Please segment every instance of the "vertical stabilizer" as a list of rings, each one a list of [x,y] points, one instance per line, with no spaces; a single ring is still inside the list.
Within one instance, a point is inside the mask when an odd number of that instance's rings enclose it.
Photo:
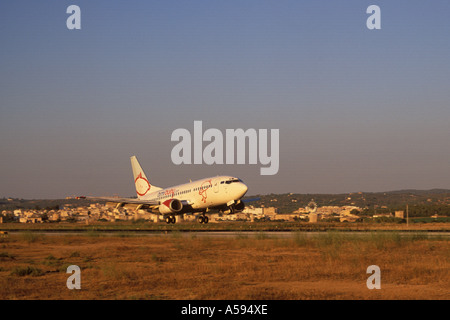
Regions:
[[[145,198],[147,195],[151,193],[163,189],[155,186],[152,186],[149,181],[139,163],[136,157],[137,156],[133,156],[131,157],[130,157],[133,174],[134,181],[136,189],[136,192],[139,199]]]

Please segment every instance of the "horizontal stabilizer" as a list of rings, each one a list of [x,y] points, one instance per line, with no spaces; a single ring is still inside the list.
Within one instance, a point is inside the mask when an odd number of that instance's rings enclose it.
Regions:
[[[88,200],[95,200],[113,202],[121,203],[128,204],[126,203],[135,204],[136,204],[157,205],[159,205],[159,201],[151,200],[144,200],[132,198],[128,198],[110,197],[94,197],[86,196],[85,198]]]

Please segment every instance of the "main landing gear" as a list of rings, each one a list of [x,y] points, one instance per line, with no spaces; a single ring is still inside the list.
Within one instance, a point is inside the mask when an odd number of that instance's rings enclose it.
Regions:
[[[200,224],[204,224],[208,223],[209,219],[208,216],[204,215],[199,215],[197,219],[197,220]]]
[[[197,221],[201,224],[205,224],[209,222],[209,217],[204,214],[197,216]],[[175,216],[165,216],[165,222],[168,224],[175,224],[176,220]]]
[[[175,224],[176,220],[175,216],[166,216],[165,219],[166,223],[169,224]]]

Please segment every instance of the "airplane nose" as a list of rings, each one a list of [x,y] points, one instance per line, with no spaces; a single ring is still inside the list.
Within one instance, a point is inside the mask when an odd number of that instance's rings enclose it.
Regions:
[[[240,184],[241,189],[240,187],[242,194],[242,196],[245,195],[246,191],[247,193],[248,187],[243,183]]]

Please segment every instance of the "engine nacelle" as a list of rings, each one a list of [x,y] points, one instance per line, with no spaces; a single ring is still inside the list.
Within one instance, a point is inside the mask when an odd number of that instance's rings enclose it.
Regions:
[[[170,214],[177,213],[181,211],[183,207],[183,205],[180,200],[176,199],[169,199],[160,204],[159,208],[159,212],[164,215],[165,214]]]

